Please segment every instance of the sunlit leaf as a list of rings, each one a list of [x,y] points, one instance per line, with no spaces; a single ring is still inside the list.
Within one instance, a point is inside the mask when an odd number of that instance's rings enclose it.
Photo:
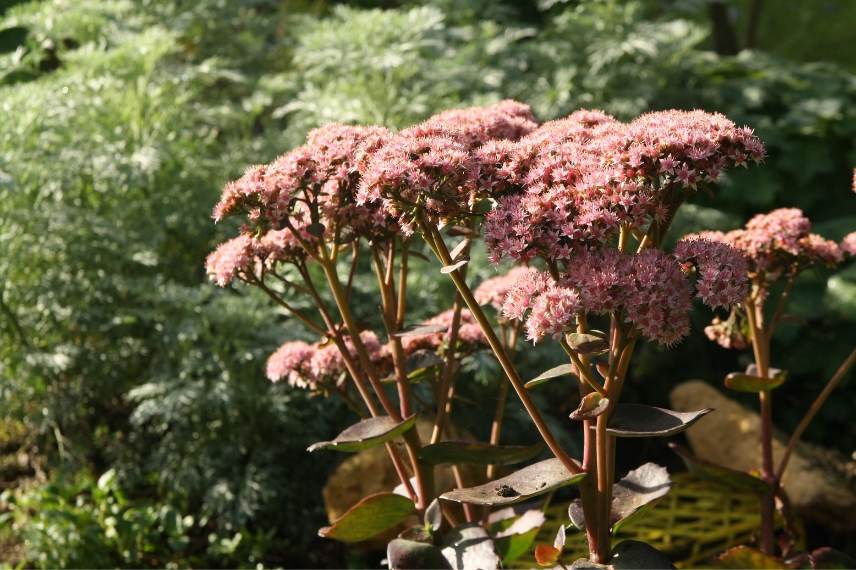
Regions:
[[[577,408],[569,415],[570,419],[580,421],[593,419],[605,412],[609,404],[609,399],[600,395],[598,392],[591,392],[582,398]]]
[[[667,494],[671,487],[671,482],[668,472],[665,468],[652,463],[647,463],[631,471],[613,486],[613,496],[611,514],[614,534],[618,532],[621,527],[636,519],[653,506],[654,502]]]
[[[354,452],[377,446],[397,438],[415,425],[416,415],[414,414],[399,423],[389,416],[381,416],[365,419],[347,428],[331,441],[325,441],[314,443],[307,449],[311,452],[321,449],[329,449],[346,452]]]
[[[450,265],[444,266],[439,270],[443,274],[447,274],[451,273],[455,271],[461,267],[467,264],[469,262],[469,259],[460,260]]]
[[[494,570],[500,567],[501,561],[495,550],[493,541],[482,526],[475,525],[465,525],[454,529],[447,534],[443,540],[442,552],[451,567],[455,570],[468,570],[472,569],[487,570]]]
[[[450,258],[453,260],[457,259],[458,257],[470,243],[470,238],[465,238],[452,249],[450,253]]]
[[[566,335],[567,342],[573,350],[581,354],[587,355],[598,354],[603,352],[608,349],[609,345],[605,339],[597,335],[580,333],[570,333]]]
[[[448,325],[432,324],[427,324],[423,325],[419,325],[407,330],[394,333],[394,336],[402,338],[414,336],[422,336],[444,332],[448,329]]]
[[[561,364],[542,373],[526,383],[525,388],[529,389],[559,377],[567,375],[574,375],[574,369],[572,364]]]
[[[544,544],[538,544],[535,549],[534,554],[536,562],[539,566],[552,566],[558,561],[561,551],[552,545]]]
[[[753,364],[746,373],[736,372],[731,373],[726,376],[724,382],[725,386],[736,391],[755,393],[774,389],[783,384],[787,376],[787,372],[772,367],[769,371],[769,378],[759,377]]]
[[[348,543],[360,542],[368,539],[403,522],[409,515],[415,511],[415,505],[411,500],[394,493],[378,493],[364,498],[346,512],[330,526],[319,529],[318,533],[321,537],[333,539]]]
[[[452,501],[484,505],[502,505],[516,503],[551,491],[564,486],[578,483],[585,477],[585,473],[571,475],[558,458],[552,458],[534,464],[517,471],[505,477],[474,487],[453,490],[442,494],[441,498]]]

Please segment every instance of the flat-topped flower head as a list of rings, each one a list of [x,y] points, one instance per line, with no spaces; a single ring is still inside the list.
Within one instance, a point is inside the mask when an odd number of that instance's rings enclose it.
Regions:
[[[400,133],[406,136],[421,137],[443,136],[451,138],[469,148],[475,148],[493,140],[516,140],[535,130],[538,126],[529,106],[512,100],[506,100],[484,107],[474,107],[448,110],[434,115],[421,124],[409,128]]]
[[[534,298],[529,316],[526,320],[525,325],[527,339],[537,342],[546,337],[558,338],[562,334],[572,329],[576,324],[578,315],[583,308],[578,294],[575,290],[555,284],[550,284]]]
[[[290,386],[305,389],[315,389],[315,380],[309,372],[308,363],[317,350],[317,348],[303,341],[288,341],[281,345],[268,359],[266,369],[266,374],[269,380],[276,383],[286,378]]]
[[[450,137],[443,136],[417,137],[400,134],[391,139],[366,158],[365,162],[360,164],[362,179],[357,195],[357,202],[362,205],[379,201],[387,214],[397,220],[405,234],[411,234],[416,212],[424,212],[430,219],[441,223],[460,215],[466,215],[470,212],[475,185],[472,155],[466,146]]]
[[[667,222],[688,194],[718,179],[725,168],[762,160],[765,148],[749,129],[737,127],[722,115],[693,111],[666,111],[644,115],[625,125],[604,114],[580,111],[565,119],[545,124],[531,134],[511,145],[486,144],[476,155],[480,165],[480,184],[486,185],[496,198],[493,209],[485,218],[484,233],[490,257],[494,262],[508,257],[525,261],[539,255],[550,261],[564,261],[572,250],[606,244],[624,227],[644,234],[653,224]]]
[[[357,162],[365,148],[374,148],[392,135],[383,127],[360,127],[333,123],[316,129],[307,134],[307,143],[279,157],[269,164],[252,167],[239,180],[227,184],[220,201],[214,208],[214,217],[217,222],[228,216],[244,214],[250,227],[263,229],[309,228],[309,239],[334,239],[346,240],[362,237],[377,239],[392,234],[395,227],[375,203],[356,204],[355,192],[359,178]]]
[[[811,232],[811,223],[801,210],[794,208],[780,208],[765,214],[758,214],[749,220],[744,228],[725,233],[719,232],[704,232],[697,235],[711,240],[724,242],[741,251],[746,256],[750,276],[761,278],[768,282],[776,280],[783,274],[792,274],[812,265],[835,265],[843,261],[843,252],[838,244]]]

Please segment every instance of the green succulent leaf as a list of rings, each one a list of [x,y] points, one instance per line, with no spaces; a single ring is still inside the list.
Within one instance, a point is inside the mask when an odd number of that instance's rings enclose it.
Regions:
[[[330,526],[319,529],[318,533],[321,537],[334,539],[346,543],[354,543],[363,541],[373,537],[403,522],[409,515],[415,511],[415,505],[410,499],[394,493],[377,493],[364,498],[346,512]]]

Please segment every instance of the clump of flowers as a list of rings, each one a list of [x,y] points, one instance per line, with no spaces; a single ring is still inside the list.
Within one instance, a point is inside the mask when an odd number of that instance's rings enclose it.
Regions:
[[[792,545],[786,533],[776,541],[773,517],[777,502],[787,503],[781,481],[792,451],[802,433],[832,390],[856,359],[855,349],[811,407],[790,439],[785,452],[777,467],[773,457],[772,390],[784,381],[785,373],[772,367],[773,359],[771,352],[773,335],[783,316],[793,287],[799,275],[810,267],[833,267],[842,262],[848,249],[848,236],[840,245],[811,232],[812,224],[800,209],[782,208],[752,217],[743,228],[727,232],[705,232],[685,237],[676,248],[680,259],[697,259],[700,282],[726,273],[730,278],[743,274],[750,286],[746,288],[733,289],[713,283],[705,288],[705,294],[717,297],[725,292],[730,303],[712,303],[731,309],[725,320],[717,316],[705,330],[707,336],[722,347],[741,350],[752,347],[755,363],[746,373],[736,372],[726,378],[726,387],[744,391],[758,392],[762,424],[760,469],[762,478],[769,486],[769,492],[763,496],[761,505],[762,523],[760,547],[767,554],[774,554],[778,543],[787,552]],[[713,256],[705,260],[700,248],[706,248]],[[733,258],[734,249],[742,253],[744,261]],[[773,288],[780,282],[784,282],[782,288]],[[772,312],[766,309],[773,303]]]
[[[856,232],[851,232],[844,237],[841,243],[840,247],[842,252],[847,255],[852,256],[856,256]]]
[[[448,349],[452,333],[455,310],[449,309],[427,320],[424,324],[430,326],[438,325],[444,327],[442,331],[420,335],[404,337],[402,344],[405,352],[410,354],[418,350],[429,349],[442,353]],[[457,350],[470,351],[479,347],[483,347],[486,343],[483,333],[477,324],[471,312],[463,309],[460,313],[457,331]]]
[[[592,117],[581,115],[561,125],[545,125],[521,141],[516,151],[483,156],[490,173],[490,185],[504,193],[485,220],[485,238],[493,261],[509,258],[525,261],[536,256],[544,256],[557,261],[566,260],[571,254],[571,245],[577,243],[604,244],[625,228],[629,231],[656,233],[658,227],[666,227],[676,209],[689,195],[717,181],[726,168],[761,161],[764,157],[764,147],[749,129],[737,127],[723,116],[701,112],[668,111],[644,115],[626,125],[598,113]],[[526,143],[536,151],[527,153]],[[569,134],[556,136],[557,129]]]
[[[584,472],[598,481],[582,487],[582,507],[593,562],[608,562],[613,473],[602,460],[610,445],[605,425],[614,412],[637,339],[644,338],[669,346],[689,333],[689,315],[693,294],[712,307],[728,307],[742,299],[747,289],[746,261],[740,252],[720,242],[694,238],[680,244],[674,254],[662,251],[663,238],[678,207],[694,193],[717,182],[725,169],[763,160],[765,148],[750,129],[738,127],[721,115],[701,112],[670,111],[647,114],[625,124],[599,111],[583,111],[541,126],[520,139],[482,143],[471,152],[470,174],[465,183],[452,182],[440,207],[434,204],[438,184],[425,185],[418,177],[399,177],[393,185],[374,184],[372,197],[389,202],[388,211],[406,212],[411,228],[417,228],[443,264],[479,325],[504,371],[551,451],[570,474]],[[508,324],[521,322],[530,341],[557,340],[571,360],[567,369],[579,378],[581,405],[572,417],[584,422],[584,456],[581,466],[569,458],[555,440],[528,395],[510,357]],[[540,259],[547,271],[524,270],[513,278],[493,280],[473,294],[461,273],[466,259],[455,261],[440,230],[460,212],[474,213],[486,199],[489,203],[482,230],[490,258],[496,262],[505,259],[527,262]],[[480,306],[487,303],[502,307],[497,335]],[[420,167],[420,154],[397,154],[401,169]]]

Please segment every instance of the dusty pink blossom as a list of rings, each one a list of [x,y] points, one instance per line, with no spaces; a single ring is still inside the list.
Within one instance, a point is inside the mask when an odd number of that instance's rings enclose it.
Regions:
[[[856,256],[856,232],[851,232],[844,237],[840,245],[842,252],[850,256]]]
[[[244,214],[251,228],[276,229],[289,227],[309,230],[309,239],[346,239],[364,236],[374,239],[389,234],[394,227],[375,203],[356,204],[355,192],[359,178],[357,162],[365,148],[374,148],[392,135],[382,127],[361,127],[336,124],[328,124],[309,133],[305,144],[281,156],[269,164],[252,167],[238,181],[227,183],[220,201],[214,208],[214,217],[217,222],[230,215]]]
[[[691,308],[691,294],[689,284],[675,258],[656,249],[647,249],[633,257],[632,270],[632,277],[627,288],[627,297],[624,305],[629,320],[639,328],[643,335],[664,345],[673,345],[688,334],[690,326],[689,312]]]
[[[704,330],[706,336],[724,348],[729,349],[743,350],[749,346],[749,341],[746,334],[736,323],[734,317],[724,321],[715,316],[710,325],[706,326]]]
[[[678,243],[675,252],[675,257],[682,263],[694,267],[697,272],[696,294],[704,303],[713,308],[726,307],[741,302],[749,292],[748,265],[744,256],[739,250],[725,243],[696,236],[687,236]]]
[[[534,130],[537,124],[529,106],[515,101],[506,100],[489,106],[447,110],[434,115],[422,123],[402,131],[403,135],[417,137],[427,137],[442,136],[449,137],[470,148],[475,148],[491,140],[516,140]]]
[[[277,382],[283,379],[287,378],[289,384],[297,388],[314,389],[315,383],[308,369],[308,363],[318,349],[302,341],[288,341],[282,345],[267,359],[266,376],[273,382]]]
[[[527,339],[537,342],[548,336],[556,338],[576,325],[576,317],[582,309],[579,296],[575,290],[555,284],[551,284],[536,296],[533,302],[530,314],[525,323]]]
[[[422,349],[436,350],[445,349],[450,340],[454,311],[449,309],[425,321],[425,325],[442,325],[446,327],[446,331],[416,336],[407,336],[402,338],[402,346],[405,352],[409,354]],[[488,344],[480,327],[472,314],[469,310],[465,309],[461,311],[458,333],[458,349],[471,350],[478,346]]]
[[[328,342],[323,345],[316,345],[315,350],[308,363],[309,375],[317,380],[328,380],[337,381],[336,377],[346,372],[345,359],[337,345],[332,342]],[[371,361],[376,365],[382,365],[388,358],[386,347],[382,345],[376,334],[371,331],[362,331],[360,335],[360,339],[365,347]],[[352,339],[346,335],[344,341],[350,355],[355,362],[359,361]]]
[[[562,279],[563,284],[574,287],[579,293],[585,312],[606,313],[619,309],[625,300],[626,291],[632,277],[632,257],[613,249],[600,248],[593,250],[582,250],[575,253]]]
[[[447,136],[417,137],[400,134],[381,146],[360,165],[362,179],[357,195],[358,204],[380,202],[387,214],[397,219],[404,233],[409,235],[413,229],[413,216],[416,211],[425,211],[430,217],[443,221],[470,211],[471,196],[475,189],[475,182],[472,156],[466,146]]]
[[[508,319],[515,320],[522,319],[524,315],[532,306],[536,297],[548,287],[552,280],[549,274],[538,272],[529,272],[519,275],[517,278],[508,288],[503,302],[501,311],[503,316]]]
[[[253,261],[253,237],[242,234],[237,237],[220,244],[215,251],[208,255],[205,263],[208,276],[220,287],[225,287],[243,272],[250,268]]]
[[[483,281],[474,291],[474,296],[479,305],[492,305],[497,311],[501,311],[507,293],[518,281],[525,276],[537,273],[537,270],[527,267],[519,266],[512,269],[506,273]]]
[[[828,240],[817,234],[810,233],[799,240],[799,256],[809,264],[818,264],[830,266],[834,266],[842,262],[844,258],[844,253],[838,243],[832,240]]]

